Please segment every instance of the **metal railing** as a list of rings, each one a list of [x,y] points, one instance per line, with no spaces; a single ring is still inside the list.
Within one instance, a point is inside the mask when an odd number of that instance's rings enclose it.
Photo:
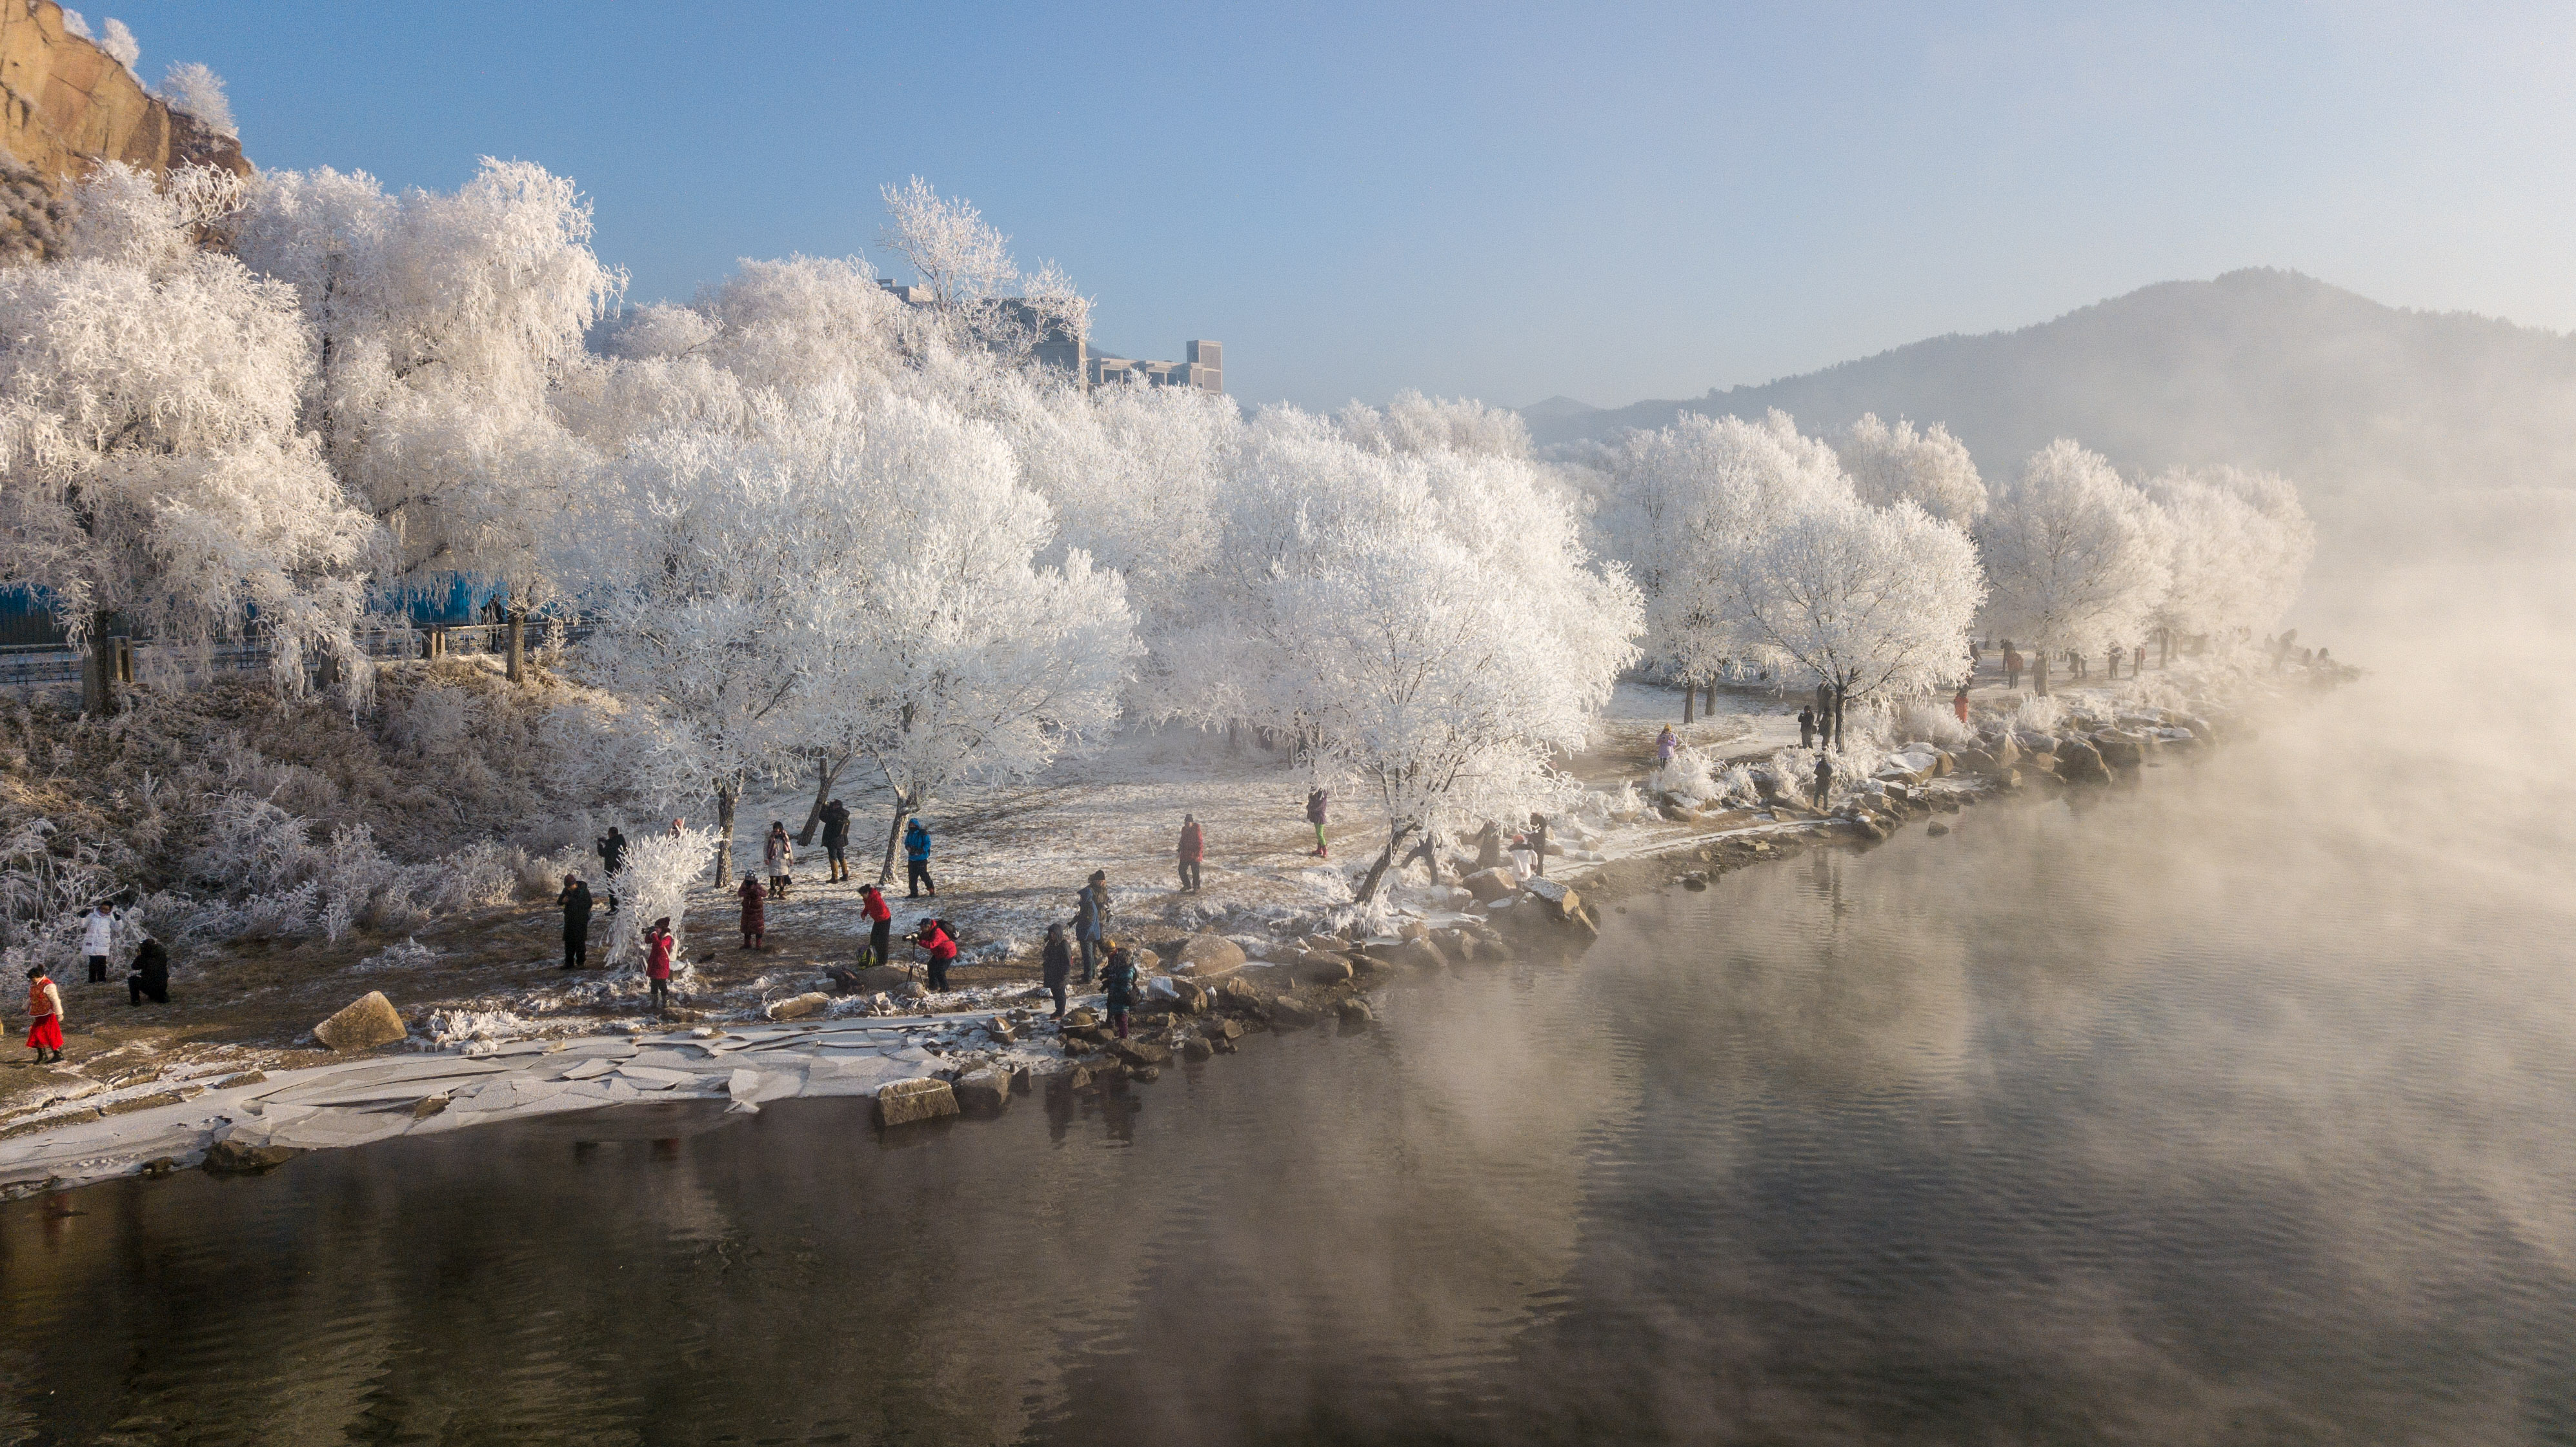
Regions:
[[[120,680],[199,686],[219,677],[268,672],[274,657],[273,647],[256,631],[251,637],[196,645],[166,645],[147,639],[108,640],[123,647],[126,661],[119,671]],[[370,627],[359,630],[354,638],[362,655],[381,663],[422,660],[448,655],[505,654],[507,647],[506,624]],[[0,645],[0,689],[30,698],[58,690],[79,693],[87,655],[64,644]],[[532,653],[554,639],[559,627],[563,642],[576,645],[593,633],[595,624],[546,620],[524,624],[523,646]],[[317,662],[307,659],[308,674]]]

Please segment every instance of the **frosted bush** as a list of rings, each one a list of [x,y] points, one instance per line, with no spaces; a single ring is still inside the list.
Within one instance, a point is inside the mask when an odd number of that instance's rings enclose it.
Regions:
[[[1892,725],[1892,731],[1906,741],[1928,741],[1946,749],[1955,748],[1967,741],[1970,733],[1958,721],[1954,707],[1947,703],[1937,704],[1922,700],[1909,700],[1896,709]]]
[[[462,1008],[433,1010],[423,1027],[433,1048],[497,1042],[515,1038],[533,1028],[533,1023],[508,1010],[485,1011]]]
[[[393,945],[362,961],[353,968],[362,971],[423,966],[431,963],[438,958],[439,952],[408,937],[399,944]]]
[[[1650,791],[1668,794],[1686,803],[1697,805],[1719,796],[1724,791],[1713,776],[1707,756],[1693,747],[1677,750],[1671,764],[1650,772],[1648,783]]]
[[[2023,700],[2016,711],[2013,722],[2017,730],[2044,733],[2051,732],[2066,715],[2066,708],[2060,700],[2054,697],[2033,696]]]
[[[1751,773],[1747,768],[1739,764],[1727,768],[1718,778],[1717,782],[1724,797],[1732,803],[1750,803],[1758,800],[1759,792]]]
[[[706,869],[717,840],[709,831],[686,827],[677,834],[661,833],[631,841],[618,882],[622,905],[620,919],[628,925],[613,932],[606,964],[614,971],[640,972],[644,962],[642,930],[658,918],[669,917],[675,933],[675,978],[685,966],[685,909],[688,886]]]
[[[311,876],[319,861],[319,853],[309,842],[306,823],[267,799],[236,792],[217,797],[203,831],[202,842],[190,861],[190,872],[201,880],[262,895],[288,887]]]
[[[222,80],[211,68],[199,62],[181,62],[169,66],[156,94],[174,109],[186,113],[217,134],[238,139],[238,129]]]
[[[239,924],[233,935],[237,938],[262,938],[301,933],[312,923],[320,901],[320,891],[317,882],[308,880],[282,892],[247,897],[238,906]]]
[[[517,849],[486,840],[441,860],[433,886],[425,892],[424,902],[433,912],[450,913],[510,904],[517,896],[525,854]]]

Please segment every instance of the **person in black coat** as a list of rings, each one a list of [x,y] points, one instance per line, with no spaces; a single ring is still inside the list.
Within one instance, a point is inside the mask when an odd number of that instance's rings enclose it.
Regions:
[[[587,935],[593,908],[593,898],[585,882],[578,875],[567,875],[557,901],[563,912],[564,969],[578,969],[586,966]]]
[[[1060,1020],[1066,1015],[1068,982],[1071,970],[1072,953],[1062,922],[1049,924],[1043,949],[1042,964],[1043,984],[1055,1001],[1054,1018]]]
[[[139,1006],[147,998],[156,1003],[168,1004],[168,980],[169,964],[166,949],[158,940],[147,938],[141,944],[133,961],[134,971],[128,975],[130,1006]]]
[[[628,840],[617,827],[612,824],[606,835],[595,841],[594,851],[602,861],[605,883],[609,893],[608,914],[617,914],[619,904],[615,880],[622,871],[623,858],[628,846]]]
[[[839,800],[833,798],[821,812],[822,840],[829,866],[830,882],[846,882],[851,876],[845,857],[849,834],[850,812]]]
[[[1800,748],[1810,748],[1814,746],[1818,723],[1816,712],[1812,707],[1802,707],[1797,717],[1801,740]]]

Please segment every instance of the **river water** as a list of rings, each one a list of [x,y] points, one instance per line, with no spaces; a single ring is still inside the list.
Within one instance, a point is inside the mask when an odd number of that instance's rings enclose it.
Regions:
[[[1767,1442],[2499,1442],[2576,1440],[2576,1069],[2563,770],[2440,769],[2448,745],[2380,737],[2406,690],[2374,681],[2214,757],[2076,800],[1984,807],[1863,854],[1825,852],[1729,875],[1708,892],[1633,900],[1578,967],[1511,968],[1393,990],[1374,1032],[1251,1038],[1242,1053],[1094,1103],[1023,1099],[1007,1118],[878,1139],[859,1101],[788,1102],[745,1118],[680,1112],[541,1121],[304,1158],[268,1178],[135,1180],[0,1208],[0,1442],[382,1443],[1736,1441]]]

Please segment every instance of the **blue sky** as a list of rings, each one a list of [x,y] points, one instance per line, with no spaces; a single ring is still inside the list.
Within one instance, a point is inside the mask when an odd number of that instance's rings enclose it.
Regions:
[[[396,185],[457,186],[482,154],[536,161],[577,180],[596,206],[599,252],[632,272],[632,299],[685,298],[746,255],[875,253],[878,184],[917,173],[981,206],[1029,265],[1052,256],[1098,301],[1096,339],[1127,354],[1172,357],[1194,335],[1226,342],[1229,389],[1248,401],[1377,401],[1404,387],[1520,405],[1557,392],[1606,405],[1788,375],[1942,332],[2021,326],[2150,282],[2256,265],[2289,266],[2397,305],[2477,311],[2560,330],[2576,326],[2576,10],[2565,6],[1936,6],[1076,5],[277,3],[134,0],[85,12],[134,27],[149,80],[175,60],[203,60],[226,77],[250,156],[264,167],[361,167]]]

